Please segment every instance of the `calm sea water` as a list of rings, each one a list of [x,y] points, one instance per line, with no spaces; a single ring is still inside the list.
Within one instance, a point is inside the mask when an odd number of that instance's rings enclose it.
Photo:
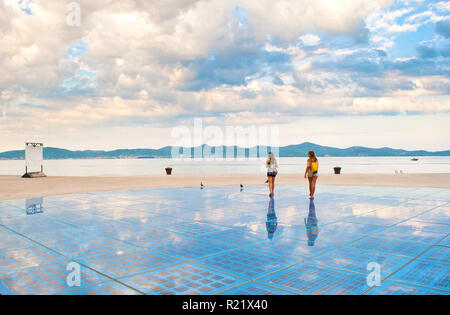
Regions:
[[[175,174],[193,174],[197,173],[210,174],[250,174],[265,173],[264,160],[252,161],[175,161],[168,159],[132,159],[100,160],[44,160],[45,173],[50,176],[95,176],[118,175],[152,175],[165,173],[165,167],[171,166]],[[340,166],[343,173],[359,173],[392,174],[400,170],[406,173],[450,173],[450,157],[420,157],[418,162],[413,162],[410,157],[323,157],[319,159],[320,165],[320,173],[333,173],[333,167]],[[279,158],[280,173],[304,173],[306,158]],[[25,161],[0,161],[0,175],[23,175],[25,167]]]

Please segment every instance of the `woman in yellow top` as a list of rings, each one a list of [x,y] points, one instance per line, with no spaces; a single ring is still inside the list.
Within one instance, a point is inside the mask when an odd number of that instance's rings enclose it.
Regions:
[[[314,196],[316,184],[318,177],[318,171],[319,163],[317,158],[314,152],[310,151],[308,154],[308,158],[307,165],[304,177],[306,178],[308,176],[309,183],[310,197],[312,199],[314,199]]]

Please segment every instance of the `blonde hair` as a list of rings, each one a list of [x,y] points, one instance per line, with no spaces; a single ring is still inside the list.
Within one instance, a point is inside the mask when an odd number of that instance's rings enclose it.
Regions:
[[[274,154],[273,153],[273,152],[269,152],[268,157],[269,158],[271,163],[272,163],[272,162],[276,164],[274,165],[278,165],[278,163],[277,159],[276,159]]]
[[[312,162],[317,162],[318,160],[314,151],[310,151],[309,150],[308,155]]]

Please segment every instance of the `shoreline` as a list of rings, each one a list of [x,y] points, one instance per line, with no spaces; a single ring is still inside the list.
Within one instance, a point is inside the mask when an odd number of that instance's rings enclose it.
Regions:
[[[0,175],[0,201],[39,197],[45,197],[57,195],[97,192],[125,190],[159,188],[176,188],[199,187],[201,181],[207,186],[238,186],[242,184],[246,186],[263,186],[266,179],[265,174],[229,174],[225,175],[209,174],[178,174],[173,176],[159,175],[121,176],[62,177],[51,177],[31,179],[23,179],[19,176]],[[403,187],[420,188],[433,188],[450,189],[450,173],[443,174],[404,174],[400,175],[384,174],[343,174],[339,175],[323,174],[319,176],[318,185],[363,186]],[[308,185],[302,174],[280,174],[277,178],[276,185]]]

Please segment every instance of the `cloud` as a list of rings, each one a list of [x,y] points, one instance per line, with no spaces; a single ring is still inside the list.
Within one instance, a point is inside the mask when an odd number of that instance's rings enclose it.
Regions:
[[[417,29],[421,36],[421,25],[437,21],[436,32],[446,38],[446,20],[436,14],[445,8],[444,4],[420,12],[417,3],[411,3],[410,8],[390,6],[394,1],[374,1],[352,0],[326,1],[213,0],[209,1],[181,0],[148,1],[144,0],[100,0],[96,1],[80,0],[82,15],[80,27],[69,27],[66,22],[65,3],[51,0],[32,1],[27,4],[31,15],[13,0],[0,0],[0,31],[2,38],[0,49],[0,103],[1,109],[0,130],[42,130],[33,117],[39,116],[54,130],[71,127],[88,128],[117,125],[170,125],[199,115],[217,120],[258,121],[288,120],[293,117],[307,115],[346,115],[398,113],[447,111],[448,85],[436,83],[438,79],[448,82],[449,68],[449,48],[437,40],[420,44],[423,38],[416,39],[408,52],[396,37]],[[432,101],[434,106],[423,106],[428,101]]]
[[[446,1],[441,1],[431,5],[429,5],[435,8],[440,11],[450,11],[450,2]]]
[[[298,38],[305,46],[317,46],[320,42],[320,37],[317,36],[312,34],[306,34]]]
[[[450,38],[450,20],[446,20],[448,21],[441,21],[437,23],[436,24],[436,33],[446,38]]]
[[[246,7],[248,10],[248,18],[249,24],[253,25],[253,31],[256,38],[263,40],[268,35],[279,38],[285,41],[291,41],[297,39],[298,35],[308,33],[312,30],[320,30],[330,34],[336,35],[346,33],[350,34],[364,27],[363,20],[369,15],[391,4],[393,2],[388,0],[369,1],[371,2],[357,0],[339,1],[330,1],[326,0],[310,1],[305,0],[289,1],[251,0],[246,2]]]
[[[395,10],[389,11],[383,11],[377,12],[368,17],[366,21],[369,29],[373,32],[380,32],[383,34],[388,34],[406,32],[418,30],[417,29],[420,24],[400,23],[399,20],[413,11],[413,7],[407,7]]]
[[[427,59],[433,59],[437,57],[438,56],[438,52],[435,48],[424,46],[420,46],[416,49],[418,53],[420,58]]]

